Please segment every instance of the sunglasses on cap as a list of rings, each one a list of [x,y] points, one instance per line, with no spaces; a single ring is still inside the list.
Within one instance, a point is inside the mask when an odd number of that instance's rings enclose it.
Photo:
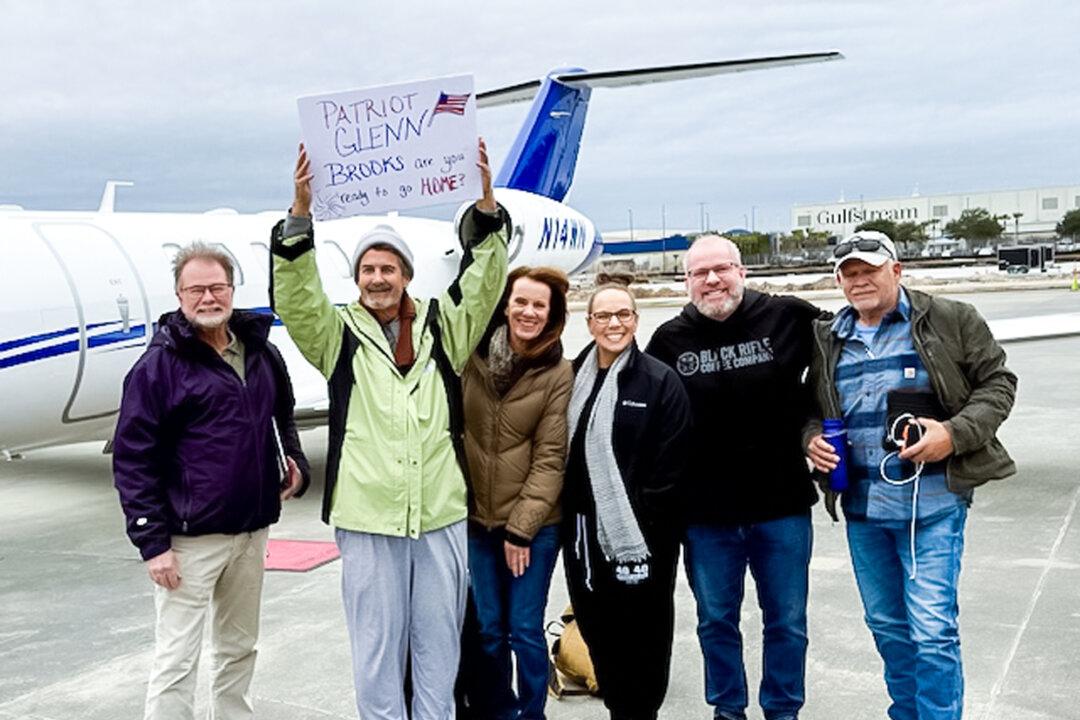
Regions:
[[[864,252],[877,252],[881,250],[891,258],[896,259],[892,252],[884,243],[877,239],[871,238],[857,238],[859,239],[845,241],[837,244],[833,252],[834,259],[839,259],[844,257],[856,250]]]

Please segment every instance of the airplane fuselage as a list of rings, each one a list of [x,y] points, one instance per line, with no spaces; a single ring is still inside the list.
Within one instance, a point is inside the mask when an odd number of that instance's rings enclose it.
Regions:
[[[0,452],[11,453],[39,447],[110,438],[119,404],[123,377],[148,344],[160,315],[177,307],[171,262],[178,248],[196,240],[220,246],[232,256],[236,269],[234,307],[269,313],[269,232],[282,213],[243,215],[227,212],[196,214],[124,213],[71,213],[14,211],[0,213],[0,250],[4,258],[4,278],[0,290]],[[462,252],[452,223],[418,218],[381,216],[351,218],[316,224],[316,253],[324,290],[335,304],[355,301],[358,292],[352,278],[351,255],[358,237],[376,223],[392,223],[411,243],[418,271],[409,291],[416,297],[431,297],[442,291],[455,277]],[[599,238],[590,220],[561,203],[519,191],[500,189],[496,194],[514,218],[510,242],[511,264],[551,265],[571,272],[592,260],[599,251]],[[326,409],[325,381],[300,355],[279,323],[270,336],[284,354],[295,385],[298,409],[318,412]]]

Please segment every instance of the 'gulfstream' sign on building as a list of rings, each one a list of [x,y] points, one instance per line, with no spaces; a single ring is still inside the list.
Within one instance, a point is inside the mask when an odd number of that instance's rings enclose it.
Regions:
[[[869,209],[852,206],[835,210],[823,209],[818,212],[816,220],[819,225],[844,225],[853,223],[857,224],[871,220],[886,219],[899,222],[904,221],[911,221],[918,222],[920,218],[919,208],[915,207],[890,208],[882,209]]]
[[[997,218],[1015,235],[1039,236],[1053,233],[1056,224],[1068,210],[1080,208],[1080,185],[928,196],[916,195],[894,198],[795,205],[792,209],[792,229],[823,231],[838,238],[851,234],[860,223],[877,220],[926,224],[928,236],[937,237],[949,222],[960,217],[964,210],[982,208]]]

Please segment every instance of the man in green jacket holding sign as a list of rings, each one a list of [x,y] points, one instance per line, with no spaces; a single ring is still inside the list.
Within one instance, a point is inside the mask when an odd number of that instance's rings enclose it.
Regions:
[[[437,300],[412,299],[406,291],[414,272],[412,253],[402,237],[389,225],[378,225],[360,238],[353,256],[353,272],[361,297],[345,307],[335,307],[324,293],[317,270],[311,216],[310,163],[302,145],[294,175],[295,195],[288,217],[275,228],[273,240],[273,305],[303,355],[328,379],[330,396],[329,446],[322,518],[334,526],[343,562],[343,598],[351,645],[358,714],[363,718],[406,718],[403,688],[407,655],[411,655],[413,720],[446,720],[453,713],[453,687],[458,665],[460,631],[466,607],[466,488],[461,463],[463,456],[459,374],[483,334],[505,285],[509,215],[494,200],[485,145],[478,148],[484,195],[463,216],[459,232],[465,252],[457,278]]]

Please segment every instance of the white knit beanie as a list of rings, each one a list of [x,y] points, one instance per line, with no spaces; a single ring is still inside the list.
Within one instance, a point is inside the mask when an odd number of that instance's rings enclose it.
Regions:
[[[352,265],[354,281],[357,277],[359,263],[364,254],[374,245],[387,245],[398,255],[402,262],[402,270],[404,275],[409,278],[414,276],[413,256],[407,244],[398,232],[390,226],[385,224],[379,224],[360,237],[352,256]]]

